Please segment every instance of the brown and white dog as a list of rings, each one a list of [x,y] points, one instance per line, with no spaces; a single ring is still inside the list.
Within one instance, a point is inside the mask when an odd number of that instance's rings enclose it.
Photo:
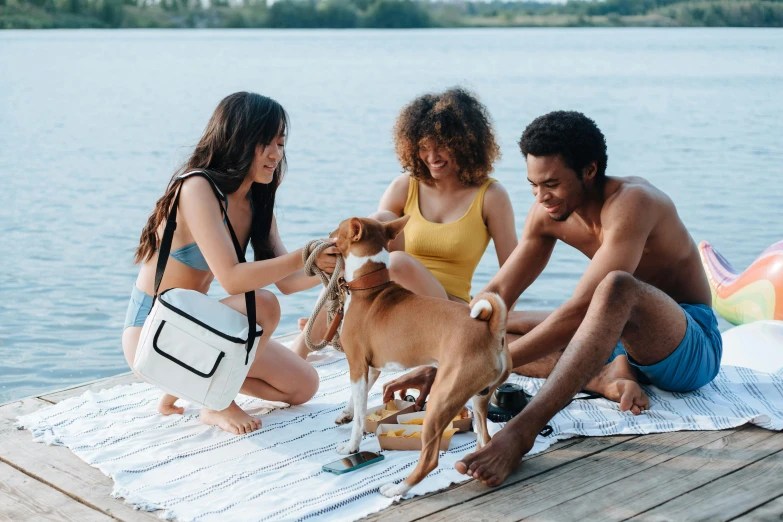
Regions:
[[[417,467],[402,483],[384,485],[379,492],[390,497],[404,494],[437,466],[439,441],[444,430],[472,397],[478,447],[490,441],[486,423],[489,399],[496,388],[506,380],[511,370],[511,360],[505,340],[506,306],[497,294],[485,294],[470,311],[464,305],[446,300],[417,295],[388,279],[389,254],[385,246],[404,228],[409,216],[387,223],[361,217],[344,220],[332,236],[337,238],[336,245],[345,259],[345,285],[350,293],[344,306],[344,318],[341,333],[341,343],[349,363],[352,398],[335,423],[342,424],[354,420],[351,439],[336,449],[340,454],[357,453],[365,429],[368,392],[381,371],[396,371],[426,365],[436,365],[438,370],[429,398],[422,435],[422,452]]]

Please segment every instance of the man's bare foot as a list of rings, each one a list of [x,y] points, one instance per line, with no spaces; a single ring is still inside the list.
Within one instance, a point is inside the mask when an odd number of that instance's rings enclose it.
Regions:
[[[184,408],[175,406],[175,402],[179,399],[173,395],[167,394],[163,394],[160,398],[158,404],[158,411],[163,415],[180,414],[180,415],[184,413]]]
[[[262,422],[248,414],[232,401],[231,405],[226,409],[219,411],[202,408],[200,416],[202,423],[209,425],[214,425],[227,432],[235,434],[244,434],[253,432],[261,428]]]
[[[498,486],[517,468],[522,458],[533,446],[535,439],[535,434],[531,436],[516,433],[509,423],[494,436],[488,444],[474,453],[469,454],[455,464],[456,470],[460,473],[468,475],[490,487]]]
[[[587,390],[598,392],[606,398],[619,403],[621,411],[631,411],[634,415],[638,415],[643,411],[649,409],[649,399],[637,382],[634,369],[630,364],[625,355],[620,355],[602,369],[600,373],[588,383]]]
[[[298,321],[298,325],[299,331],[304,331],[305,328],[308,321],[308,318],[299,318]]]

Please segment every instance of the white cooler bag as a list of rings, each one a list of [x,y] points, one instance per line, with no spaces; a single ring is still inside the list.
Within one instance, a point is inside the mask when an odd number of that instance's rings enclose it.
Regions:
[[[259,337],[264,333],[255,323],[255,292],[246,293],[245,298],[248,315],[244,315],[216,300],[194,290],[173,288],[157,294],[169,254],[176,221],[179,193],[177,191],[161,242],[156,274],[154,303],[142,329],[134,363],[134,370],[148,382],[175,396],[214,410],[226,409],[238,393],[245,379],[256,352]],[[240,247],[222,204],[222,210],[240,262],[244,262],[244,252]],[[184,174],[180,179],[193,175],[201,175],[210,181],[217,195],[223,195],[207,175],[201,172]]]

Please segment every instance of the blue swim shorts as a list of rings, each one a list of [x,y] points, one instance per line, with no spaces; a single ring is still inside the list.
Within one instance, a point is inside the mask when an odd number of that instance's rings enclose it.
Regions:
[[[134,285],[125,318],[124,329],[132,326],[137,327],[142,327],[150,311],[153,304],[153,297],[147,294]]]
[[[644,383],[649,383],[667,391],[684,392],[695,390],[711,382],[719,372],[722,353],[722,337],[718,328],[717,319],[711,307],[704,305],[679,304],[686,316],[687,326],[685,336],[677,348],[665,359],[655,364],[648,366],[638,364],[626,353],[622,341],[618,343],[609,361],[620,355],[626,355],[630,363],[637,368],[646,379],[639,379]]]

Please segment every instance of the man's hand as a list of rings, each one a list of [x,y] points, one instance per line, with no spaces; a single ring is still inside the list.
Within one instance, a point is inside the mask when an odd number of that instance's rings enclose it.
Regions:
[[[414,410],[419,411],[423,408],[436,376],[437,368],[429,366],[425,366],[416,369],[399,378],[389,382],[384,385],[383,400],[385,403],[393,399],[395,391],[402,391],[402,397],[406,395],[408,389],[415,389],[419,391],[419,396],[415,403]]]
[[[339,249],[335,246],[329,247],[322,251],[316,259],[315,264],[320,270],[328,274],[332,274],[336,266],[336,256],[340,254]],[[324,241],[333,243],[337,240],[333,238],[327,238],[322,240]]]

